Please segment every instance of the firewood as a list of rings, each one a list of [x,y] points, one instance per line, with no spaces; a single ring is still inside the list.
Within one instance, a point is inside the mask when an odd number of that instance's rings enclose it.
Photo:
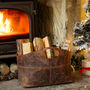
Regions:
[[[18,74],[17,71],[14,73],[10,72],[7,76],[6,74],[7,80],[16,79],[18,78]]]
[[[30,43],[29,39],[23,39],[22,41],[22,45],[23,55],[30,53],[33,51],[33,46],[31,42]]]
[[[18,79],[18,75],[17,70],[15,73],[11,73],[11,72],[7,75],[0,75],[0,81],[5,81],[13,79]]]
[[[0,62],[0,81],[5,81],[13,79],[17,79],[18,78],[18,74],[17,65],[15,64],[11,64],[10,66],[10,70],[8,66],[8,65],[2,62]]]
[[[2,75],[7,75],[8,74],[10,70],[9,71],[9,66],[7,64],[3,63],[1,63],[0,66],[0,71]]]
[[[18,39],[17,41],[16,39],[17,45],[17,54],[19,55],[23,55],[22,44],[22,39]]]
[[[44,47],[46,47],[44,48],[50,47],[49,37],[47,36],[43,38]],[[47,50],[46,51],[47,58],[51,58],[52,56],[51,51],[53,51],[49,49]]]
[[[36,37],[35,39],[34,37],[33,43],[35,51],[42,50],[44,47],[43,40],[40,38]]]
[[[22,39],[23,44],[24,43],[28,43],[29,41],[29,39]]]
[[[60,54],[58,50],[54,49],[54,56],[59,56],[59,54]],[[57,47],[55,48],[59,48],[61,47]]]
[[[14,79],[18,76],[14,73],[10,73],[10,78],[12,79]]]
[[[10,65],[10,72],[14,73],[18,70],[17,66],[18,65],[14,63]]]
[[[31,42],[29,42],[29,39],[20,39],[18,40],[17,41],[17,54],[20,55],[24,55],[32,52],[33,50],[33,46]]]
[[[9,81],[10,80],[12,79],[10,75],[11,74],[7,75]]]
[[[2,75],[0,75],[0,81],[4,80],[4,76]]]
[[[23,55],[30,53],[33,51],[33,47],[32,43],[29,42],[21,44],[24,46],[22,46],[23,48]]]
[[[35,51],[41,50],[45,48],[44,47],[43,40],[40,38],[36,37],[35,39],[34,37],[33,43]],[[42,52],[42,56],[46,57],[46,56],[45,52]]]

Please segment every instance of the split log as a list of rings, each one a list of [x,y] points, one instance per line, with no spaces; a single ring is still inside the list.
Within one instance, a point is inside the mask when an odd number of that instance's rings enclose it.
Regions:
[[[43,40],[40,38],[36,37],[35,39],[34,37],[33,43],[35,51],[41,50],[45,48],[44,47]]]
[[[26,43],[21,44],[23,45],[23,55],[33,52],[33,47],[32,43],[28,42]]]
[[[20,39],[18,40],[17,41],[17,54],[20,55],[24,55],[32,52],[33,50],[33,46],[31,42],[29,42],[29,39]]]
[[[23,55],[22,44],[22,39],[18,39],[17,41],[16,39],[17,45],[17,54],[19,55]]]
[[[35,39],[34,37],[33,43],[35,51],[41,50],[45,48],[44,47],[43,40],[40,38],[36,37]],[[45,57],[46,57],[46,55],[44,51],[41,55]]]
[[[55,49],[54,50],[54,56],[59,56],[59,51]],[[61,47],[57,47],[55,48],[59,48]]]
[[[12,73],[16,73],[14,72],[18,71],[17,64],[14,63],[10,65],[10,72]]]
[[[33,52],[33,46],[31,42],[30,43],[29,39],[23,39],[22,42],[23,54],[23,55]]]
[[[47,36],[43,38],[44,47],[46,48],[51,46],[50,45],[50,44],[48,36]],[[51,51],[53,50],[48,49],[47,51],[46,49],[46,54],[47,58],[51,58],[52,56]]]
[[[3,63],[1,63],[0,66],[0,71],[2,75],[7,75],[8,74],[10,70],[9,71],[9,66],[7,64]]]

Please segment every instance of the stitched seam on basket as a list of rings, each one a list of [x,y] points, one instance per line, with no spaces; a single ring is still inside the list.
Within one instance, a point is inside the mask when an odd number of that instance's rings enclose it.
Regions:
[[[59,68],[63,67],[67,65],[68,66],[70,66],[70,62],[69,64],[66,64],[57,66],[53,66],[41,67],[36,67],[28,66],[30,67],[22,66],[17,66],[20,68],[26,68],[29,69],[27,68],[36,69],[50,69],[51,68],[52,69]]]

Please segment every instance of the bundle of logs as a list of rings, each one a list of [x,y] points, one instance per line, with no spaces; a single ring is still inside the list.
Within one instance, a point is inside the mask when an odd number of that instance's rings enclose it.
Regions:
[[[5,63],[1,62],[0,63],[0,81],[4,81],[2,80],[6,81],[4,80],[9,80],[13,79],[18,78],[18,73],[17,64],[13,63],[10,65],[10,66]]]
[[[29,39],[21,39],[17,40],[17,55],[24,55],[32,52],[35,51],[43,50],[44,48],[51,47],[49,39],[49,37],[47,36],[42,39],[38,37],[36,37],[33,39],[33,43],[30,42]],[[41,54],[43,56],[50,59],[51,58],[55,56],[58,56],[59,54],[60,53],[56,50],[47,49],[46,51]],[[57,48],[59,48],[58,46]]]

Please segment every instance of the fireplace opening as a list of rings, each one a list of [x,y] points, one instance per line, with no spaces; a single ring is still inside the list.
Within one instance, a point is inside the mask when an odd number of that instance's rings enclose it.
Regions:
[[[29,20],[27,14],[23,12],[18,10],[8,9],[0,9],[0,37],[9,36],[15,36],[18,35],[16,36],[21,35],[29,34]]]
[[[29,38],[30,29],[29,26],[30,28],[29,22],[30,18],[29,20],[28,15],[24,12],[18,10],[10,9],[0,9],[0,40],[3,40],[0,43],[0,79],[1,81],[6,80],[17,79],[18,75],[17,62],[16,55],[17,51],[17,47],[16,40],[19,39],[28,37]]]
[[[10,80],[16,78],[17,78],[18,74],[17,73],[18,70],[16,68],[17,68],[17,63],[16,56],[17,48],[16,39],[25,38],[26,38],[26,35],[29,39],[29,32],[30,34],[29,27],[29,19],[27,14],[21,11],[12,9],[0,9],[0,40],[3,40],[0,43],[0,68],[1,72],[0,70],[0,78],[1,82],[3,80]],[[16,70],[15,71],[12,69],[16,69]]]
[[[30,20],[27,14],[26,13],[19,10],[9,9],[0,9],[0,58],[16,57],[17,48],[16,41],[18,39],[29,38],[30,31],[29,28],[30,30],[29,26],[30,28],[29,21],[30,23],[29,19]]]
[[[35,35],[36,37],[37,27],[36,15],[35,2],[33,2],[37,0],[30,0],[26,2],[24,2],[24,0],[20,1],[22,0],[18,1],[17,0],[13,2],[12,1],[8,2],[4,1],[6,2],[0,2],[0,63],[1,61],[0,65],[4,67],[5,67],[3,70],[3,68],[0,68],[0,82],[1,80],[2,82],[1,78],[4,77],[2,78],[6,80],[10,79],[15,78],[15,74],[17,77],[17,73],[16,71],[13,75],[13,71],[12,73],[10,69],[12,66],[15,70],[17,66],[17,61],[16,57],[17,51],[17,47],[16,40],[19,39],[24,39],[29,38],[30,41],[32,41],[34,37]],[[1,72],[1,71],[5,70],[5,74],[8,70],[8,69],[4,69],[6,68],[7,68],[7,66],[9,67],[9,73],[4,75]]]

